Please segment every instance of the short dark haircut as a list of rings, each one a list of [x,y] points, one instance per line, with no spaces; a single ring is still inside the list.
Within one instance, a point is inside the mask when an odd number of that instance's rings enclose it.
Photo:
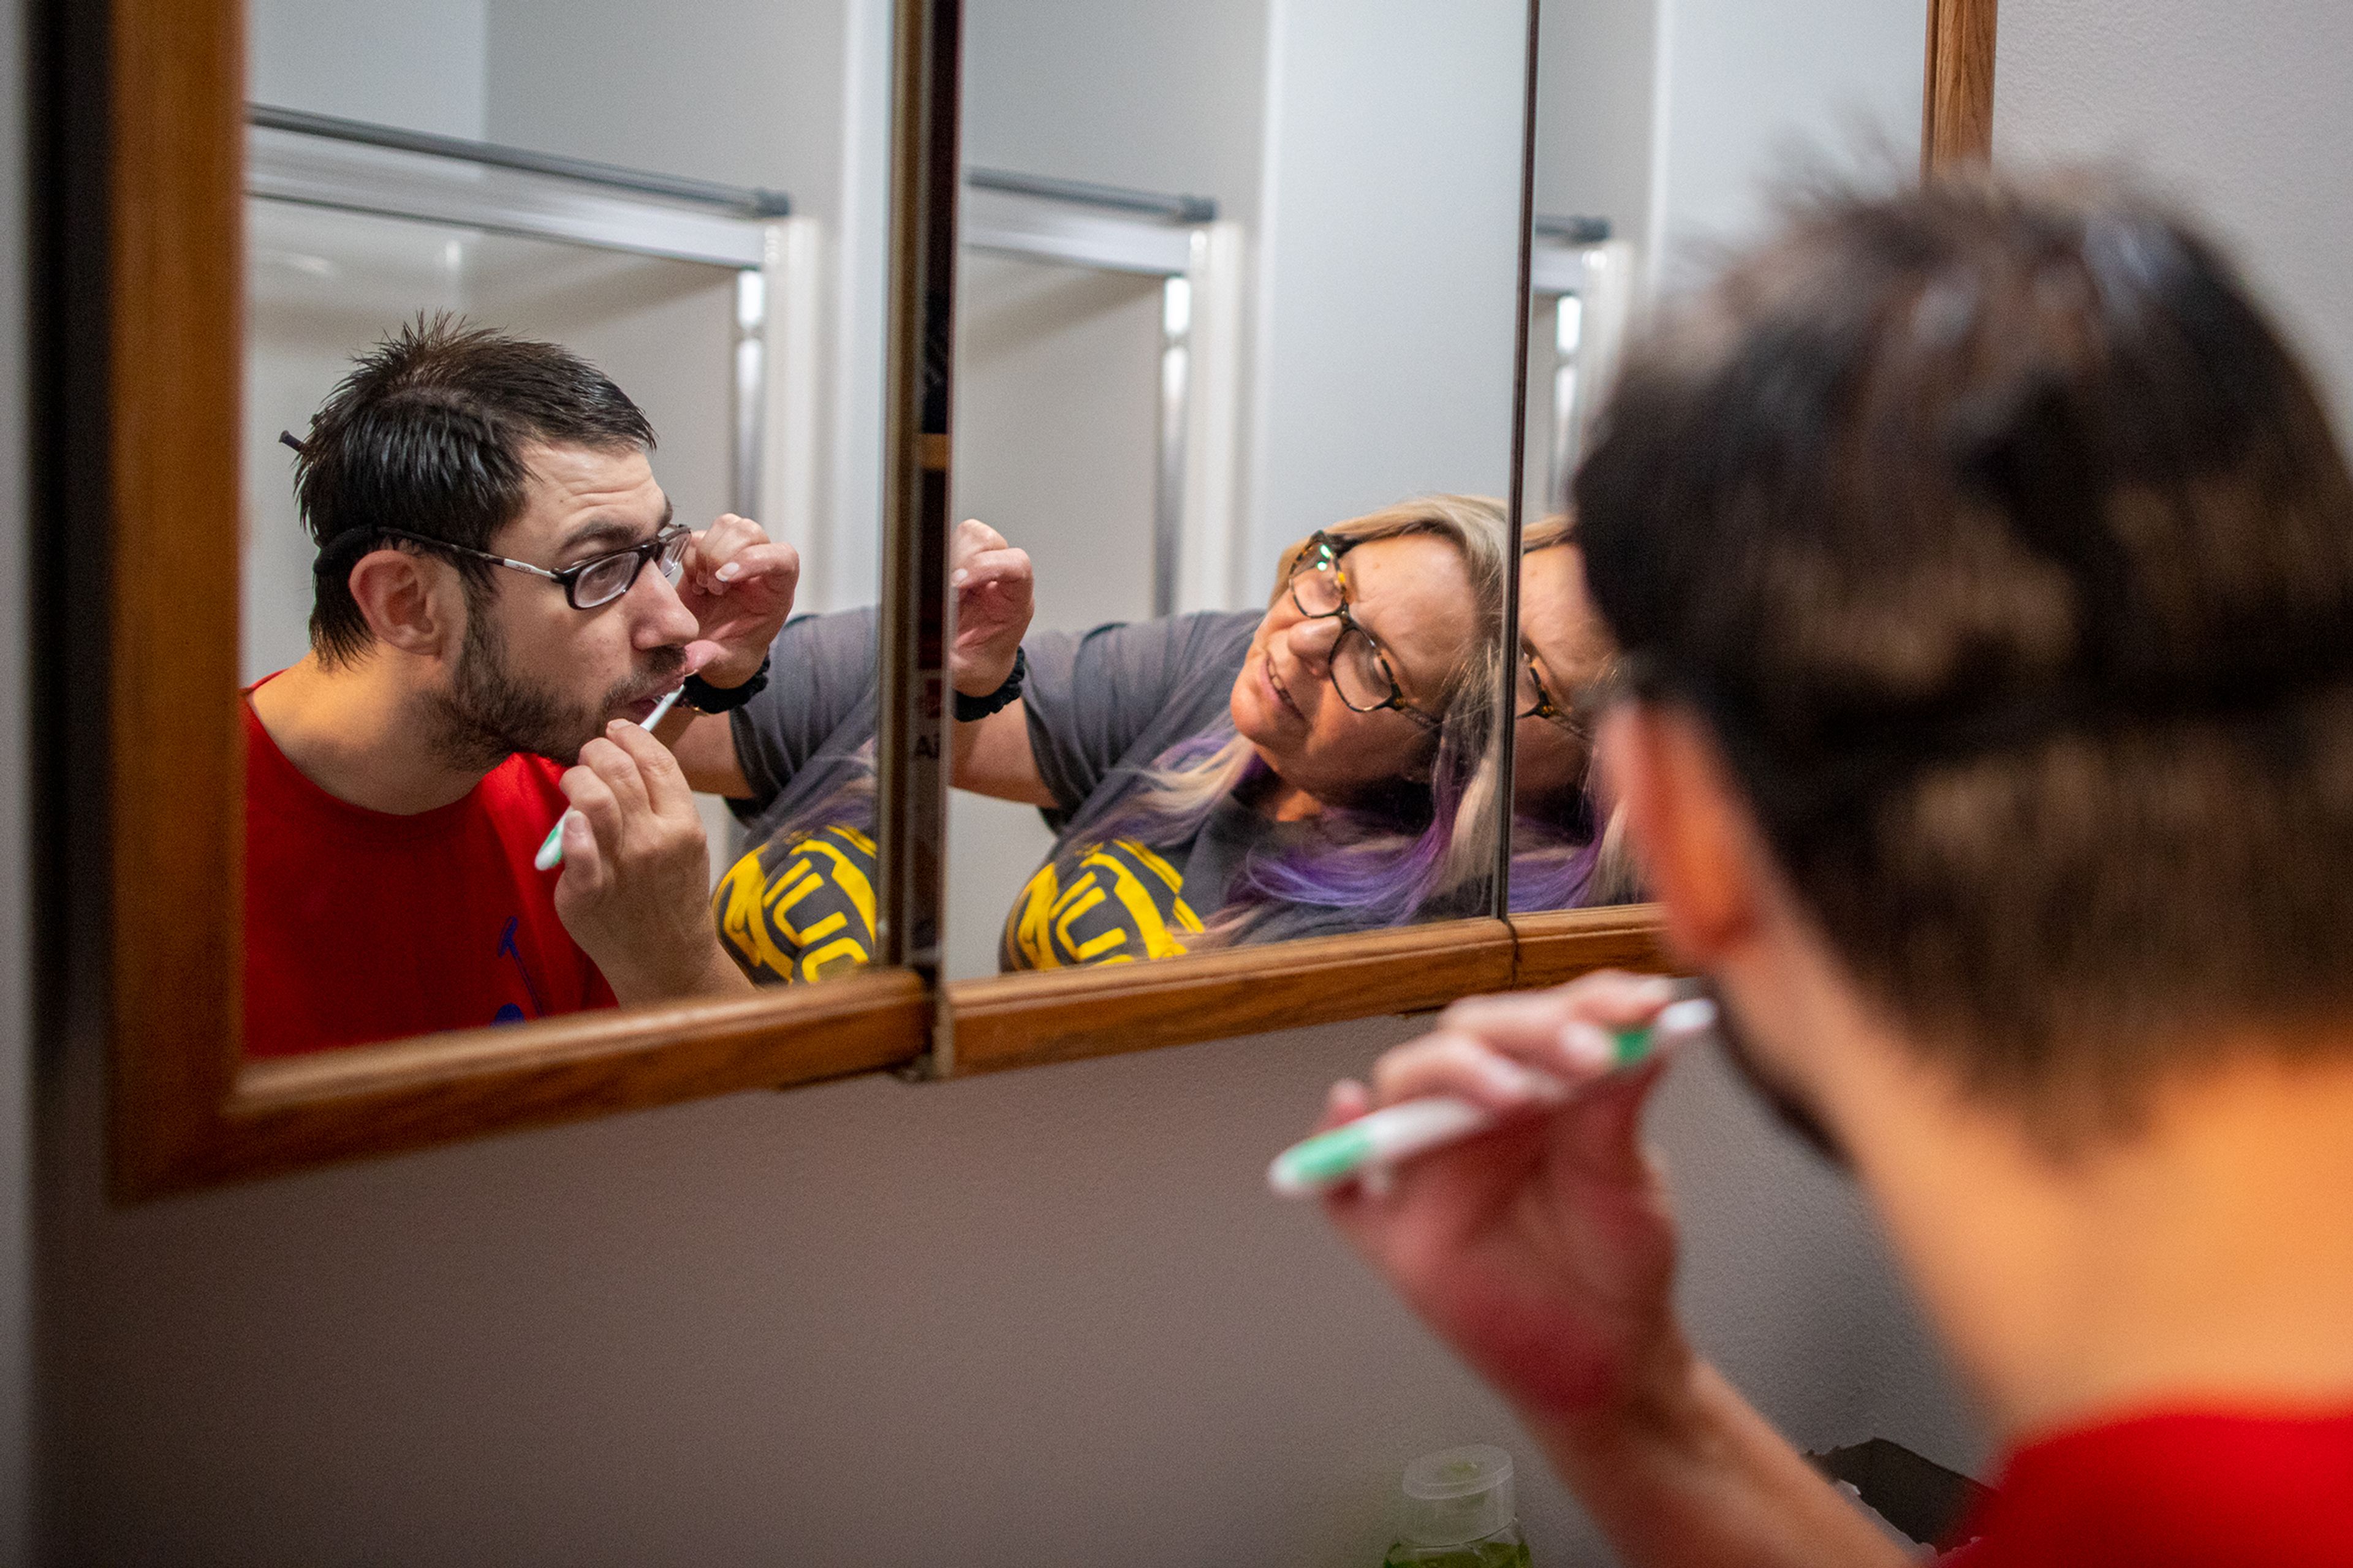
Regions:
[[[311,629],[313,647],[330,665],[364,652],[372,637],[348,586],[351,568],[376,542],[415,548],[380,536],[394,529],[483,551],[525,505],[528,474],[522,453],[533,444],[568,445],[600,450],[653,448],[655,433],[638,407],[601,371],[558,345],[516,338],[443,314],[410,321],[362,356],[316,415],[295,462],[295,487],[304,524],[319,546]],[[494,566],[455,554],[472,606],[487,595]]]
[[[1797,200],[1781,237],[1741,261],[1633,353],[1574,490],[1591,588],[1641,692],[1695,710],[1719,742],[1781,870],[1863,991],[1964,1079],[2048,1133],[2130,1121],[2158,1079],[2198,1064],[2222,1035],[2343,1020],[2353,1005],[2353,487],[2310,379],[2215,249],[2165,208],[2113,178],[2075,174],[2017,183],[1981,174],[1882,196],[1821,192]]]

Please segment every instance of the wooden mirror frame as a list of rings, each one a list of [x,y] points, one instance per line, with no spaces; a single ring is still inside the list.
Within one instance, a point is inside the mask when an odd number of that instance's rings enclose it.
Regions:
[[[245,0],[49,0],[47,26],[49,134],[41,169],[52,227],[40,294],[52,466],[43,489],[72,516],[104,520],[44,582],[41,731],[53,845],[42,883],[56,931],[47,967],[69,1015],[102,1010],[111,1044],[111,1192],[120,1202],[492,1132],[755,1088],[780,1088],[897,1067],[945,1077],[1440,1005],[1461,994],[1555,982],[1604,964],[1657,965],[1657,920],[1645,905],[1440,923],[1133,966],[933,984],[936,934],[938,807],[921,747],[940,725],[939,651],[917,614],[886,626],[883,735],[885,807],[905,866],[885,866],[884,968],[742,1000],[585,1015],[259,1063],[240,1059],[242,765],[237,693]],[[890,581],[935,597],[940,520],[923,515],[947,444],[921,422],[922,237],[938,239],[914,146],[953,87],[957,0],[900,0],[894,110]],[[1995,0],[1929,0],[1923,162],[1929,171],[1989,151]]]

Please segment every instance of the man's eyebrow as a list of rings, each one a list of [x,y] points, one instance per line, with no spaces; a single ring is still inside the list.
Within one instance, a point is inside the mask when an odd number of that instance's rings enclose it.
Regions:
[[[558,554],[567,554],[591,544],[605,544],[616,549],[624,548],[641,542],[650,535],[642,533],[637,524],[615,517],[592,517],[566,535],[558,547]],[[666,498],[663,512],[653,531],[657,533],[670,525],[674,513],[674,503]]]

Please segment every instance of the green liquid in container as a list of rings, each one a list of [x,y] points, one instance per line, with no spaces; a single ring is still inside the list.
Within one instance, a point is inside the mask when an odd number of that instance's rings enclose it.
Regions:
[[[1513,1463],[1507,1452],[1487,1445],[1474,1445],[1425,1456],[1408,1467],[1403,1477],[1399,1537],[1384,1559],[1383,1568],[1533,1568],[1530,1553],[1519,1530],[1514,1504]]]
[[[1420,1546],[1401,1541],[1393,1545],[1384,1560],[1383,1568],[1532,1568],[1530,1552],[1514,1529],[1482,1541],[1447,1546]]]

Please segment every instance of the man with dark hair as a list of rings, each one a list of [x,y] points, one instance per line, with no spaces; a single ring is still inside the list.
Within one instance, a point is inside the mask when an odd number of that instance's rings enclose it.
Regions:
[[[360,359],[297,445],[296,484],[305,522],[318,544],[311,654],[248,693],[245,1044],[250,1056],[274,1056],[610,1005],[748,988],[718,943],[708,910],[705,839],[684,777],[662,743],[639,727],[661,697],[686,683],[684,702],[723,711],[759,687],[769,645],[790,610],[799,562],[748,520],[727,515],[699,534],[678,524],[647,460],[655,435],[642,413],[607,377],[565,350],[438,319],[407,326]],[[543,839],[563,821],[561,875],[534,867]]]
[[[1601,741],[1676,954],[1712,978],[1733,1054],[1767,1094],[1855,1173],[2006,1453],[1997,1497],[1974,1522],[1970,1565],[2353,1564],[2353,488],[2312,384],[2214,251],[2161,210],[2095,184],[1941,183],[1890,199],[1821,197],[1635,353],[1575,489],[1589,591],[1622,649],[1627,684]],[[1548,994],[1466,1002],[1379,1064],[1372,1088],[1336,1086],[1327,1118],[1438,1093],[1497,1111],[1495,1131],[1404,1165],[1384,1193],[1344,1192],[1331,1215],[1432,1326],[1504,1393],[1630,1564],[1825,1564],[1905,1562],[1705,1363],[1674,1319],[1674,1231],[1636,1126],[1657,1068],[1618,1070],[1609,1030],[1645,1024],[1667,1000],[1665,981],[1601,974]]]

